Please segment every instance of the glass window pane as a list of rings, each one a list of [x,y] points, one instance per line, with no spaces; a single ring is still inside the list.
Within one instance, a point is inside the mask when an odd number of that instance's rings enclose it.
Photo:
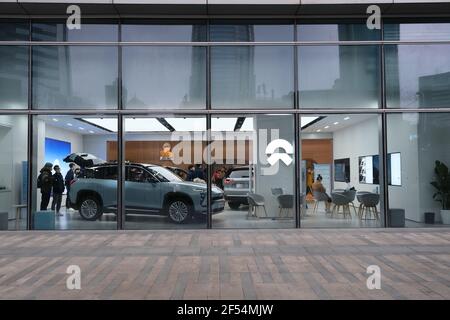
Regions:
[[[380,173],[379,138],[379,116],[371,114],[318,114],[301,117],[302,184],[302,188],[305,199],[302,207],[301,222],[302,227],[330,227],[337,228],[380,227],[384,225],[381,203],[382,194],[380,187],[382,180]]]
[[[0,20],[0,41],[29,41],[29,22],[26,20],[11,20],[8,19],[4,20]]]
[[[437,160],[448,168],[450,164],[450,118],[450,113],[404,113],[402,114],[388,114],[387,119],[387,148],[389,155],[388,165],[390,165],[389,176],[389,204],[388,221],[391,221],[390,227],[405,227],[450,226],[450,199],[448,195],[448,187],[449,175],[444,166],[439,166],[441,174],[437,175],[435,171]],[[434,198],[434,193],[444,192]],[[447,191],[445,191],[445,183],[447,183]],[[436,188],[439,184],[442,188]],[[444,202],[439,202],[444,198]]]
[[[300,103],[300,108],[379,108],[380,81],[379,50],[378,46],[367,45],[369,46],[303,46],[298,49],[298,60]]]
[[[25,109],[28,105],[28,79],[29,51],[28,47],[22,46],[0,46],[0,109]]]
[[[28,121],[26,115],[0,115],[0,218],[0,230],[25,230],[27,226],[27,197],[28,183],[27,179],[28,175],[27,152],[28,139],[27,135],[28,129]]]
[[[33,108],[44,109],[69,108],[82,109],[108,109],[117,108],[117,101],[118,97],[117,90],[118,60],[117,47],[107,46],[96,47],[92,46],[33,46]]]
[[[210,27],[210,41],[217,42],[223,41],[227,42],[257,42],[280,41],[294,41],[294,32],[293,22],[285,21],[236,20],[216,20],[211,22]]]
[[[117,131],[113,131],[108,127],[99,125],[94,121],[98,118],[117,128],[117,118],[112,116],[58,115],[41,115],[33,117],[33,135],[36,139],[33,145],[33,172],[32,179],[33,191],[32,216],[34,229],[62,229],[66,230],[89,229],[117,229],[117,181],[118,177],[117,156],[110,148],[111,144],[117,143]],[[54,227],[47,224],[55,218]]]
[[[440,22],[434,23],[384,23],[384,39],[393,41],[398,40],[450,40],[450,23]]]
[[[259,107],[276,108],[293,108],[294,75],[293,60],[293,48],[286,46],[254,46],[250,47],[222,46],[211,48],[211,78],[212,104],[213,108],[255,108]]]
[[[305,22],[301,22],[297,26],[298,41],[368,41],[381,40],[381,35],[380,30],[367,28],[366,22],[360,23],[328,23],[312,24]]]
[[[439,107],[449,107],[450,103],[450,61],[448,58],[450,55],[450,45],[385,45],[386,75],[386,86],[387,106],[390,108],[416,108]]]
[[[99,20],[81,19],[81,29],[68,29],[66,20],[35,20],[32,24],[32,37],[33,41],[78,41],[82,42],[97,41],[118,41],[118,27],[117,22],[104,20]]]
[[[294,119],[293,115],[237,115],[226,116],[212,116],[212,139],[211,150],[213,190],[218,188],[224,191],[226,203],[224,211],[213,215],[213,228],[293,228],[295,224],[295,198]],[[280,152],[284,156],[281,160],[277,158]]]
[[[163,20],[125,20],[122,25],[122,32],[121,36],[123,41],[137,42],[142,41],[149,41],[162,42],[166,41],[193,42],[201,42],[206,41],[206,23],[203,21],[187,21],[179,20],[181,21]]]
[[[123,60],[123,89],[122,96],[124,108],[136,109],[149,108],[169,108],[173,109],[186,108],[206,108],[206,48],[202,47],[157,47],[151,46],[143,47],[131,46],[124,47],[122,52]]]
[[[126,175],[124,195],[124,202],[126,210],[125,223],[125,229],[183,229],[206,228],[207,194],[206,160],[202,158],[205,149],[206,127],[206,118],[199,116],[163,116],[157,117],[126,117],[124,121],[125,137],[125,145],[124,156],[126,161],[125,168]],[[223,210],[224,203],[222,190],[216,190],[213,195],[213,207],[219,212]],[[117,150],[117,144],[112,144],[112,150]]]

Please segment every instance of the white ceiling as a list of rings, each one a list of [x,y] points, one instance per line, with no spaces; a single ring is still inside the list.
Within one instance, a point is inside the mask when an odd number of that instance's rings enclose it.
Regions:
[[[106,117],[100,118],[97,116],[84,116],[80,120],[72,116],[63,116],[41,115],[37,117],[50,125],[83,135],[115,133],[118,128],[117,118],[113,117]],[[376,118],[378,115],[368,114],[351,115],[349,114],[336,114],[334,115],[328,115],[302,130],[302,132],[309,133],[331,133],[367,120],[371,118]],[[129,132],[168,132],[170,131],[155,118],[136,118],[125,118],[125,130]],[[202,117],[180,117],[176,118],[172,117],[165,117],[166,121],[177,131],[206,131],[206,120]],[[212,117],[212,125],[213,131],[233,131],[237,117]],[[247,117],[239,131],[253,131],[253,117]],[[318,119],[319,115],[301,116],[301,127],[307,126],[310,123]]]
[[[118,122],[116,117],[105,117],[99,118],[98,116],[75,118],[72,116],[46,116],[38,116],[41,120],[45,121],[47,125],[58,127],[76,133],[85,135],[115,133],[118,131]],[[156,118],[141,117],[125,118],[124,130],[128,132],[169,132],[169,129],[160,123]],[[203,117],[165,117],[164,119],[177,131],[206,131],[206,119]],[[238,117],[213,117],[211,125],[214,131],[233,131]],[[253,117],[247,117],[241,127],[239,131],[253,131]]]
[[[336,114],[334,115],[328,115],[313,124],[302,130],[302,132],[311,133],[331,133],[367,120],[372,118],[376,119],[377,115],[371,114],[361,114],[357,115],[347,114]]]

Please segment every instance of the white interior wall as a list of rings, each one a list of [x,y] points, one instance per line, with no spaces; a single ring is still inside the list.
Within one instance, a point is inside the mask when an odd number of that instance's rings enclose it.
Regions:
[[[21,204],[22,172],[22,162],[27,160],[27,116],[17,116],[1,115],[0,120],[0,185],[4,185],[7,189],[0,192],[0,211],[9,212],[9,219],[15,216],[13,205]]]
[[[422,221],[420,214],[419,187],[418,181],[419,177],[418,149],[417,130],[418,119],[415,114],[400,114],[389,116],[387,125],[389,129],[387,130],[388,148],[388,153],[401,152],[401,172],[402,186],[388,186],[389,196],[389,207],[405,209],[405,213],[406,219],[417,221]]]
[[[350,158],[350,184],[358,191],[376,192],[379,185],[359,183],[359,156],[379,155],[378,122],[378,117],[375,116],[364,121],[348,127],[338,130],[333,133],[333,159]],[[347,188],[347,184],[344,182],[334,182],[334,189],[343,189]]]

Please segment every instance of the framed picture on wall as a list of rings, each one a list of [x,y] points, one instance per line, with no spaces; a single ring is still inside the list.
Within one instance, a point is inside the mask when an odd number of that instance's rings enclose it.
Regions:
[[[170,143],[166,142],[162,145],[162,147],[160,151],[160,160],[171,161],[174,159],[173,152],[172,152]]]
[[[338,159],[334,160],[334,181],[339,182],[345,182],[350,181],[350,160],[349,158],[345,158],[343,159]]]

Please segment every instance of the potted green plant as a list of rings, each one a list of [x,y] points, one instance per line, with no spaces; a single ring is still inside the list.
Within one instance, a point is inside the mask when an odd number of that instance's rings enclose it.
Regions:
[[[433,196],[433,199],[439,202],[441,202],[442,206],[441,212],[441,217],[443,224],[450,224],[450,175],[448,167],[442,162],[436,160],[435,165],[435,181],[431,182],[431,185],[433,185],[437,191]]]

